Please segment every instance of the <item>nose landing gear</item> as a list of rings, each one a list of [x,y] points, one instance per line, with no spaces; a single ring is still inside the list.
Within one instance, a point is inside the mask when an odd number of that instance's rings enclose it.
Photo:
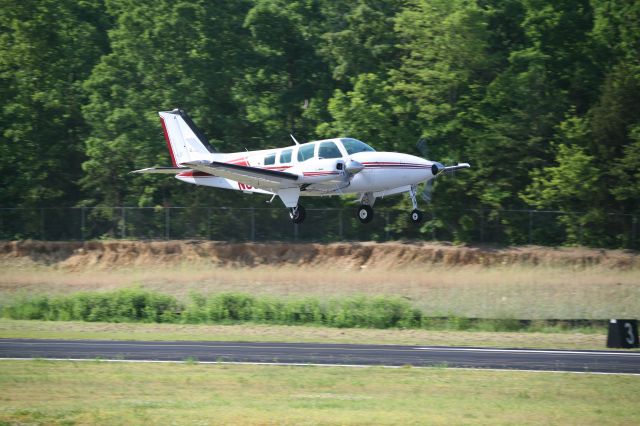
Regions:
[[[417,185],[412,185],[409,191],[409,195],[412,202],[413,208],[412,212],[410,214],[410,219],[413,223],[417,224],[421,222],[423,218],[423,215],[421,211],[417,209],[418,205],[417,204],[416,195],[417,189]]]
[[[423,216],[422,212],[416,209],[415,209],[411,212],[410,217],[410,218],[412,222],[417,224],[421,222],[423,217]]]

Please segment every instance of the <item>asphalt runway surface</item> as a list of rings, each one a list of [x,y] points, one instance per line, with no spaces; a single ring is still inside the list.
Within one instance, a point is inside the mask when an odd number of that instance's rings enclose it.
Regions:
[[[458,368],[497,369],[640,374],[640,352],[610,351],[578,351],[452,347],[330,344],[300,343],[255,343],[170,341],[164,342],[122,341],[15,339],[0,339],[0,358],[87,359],[146,361],[180,361],[335,365],[368,366],[435,366]]]

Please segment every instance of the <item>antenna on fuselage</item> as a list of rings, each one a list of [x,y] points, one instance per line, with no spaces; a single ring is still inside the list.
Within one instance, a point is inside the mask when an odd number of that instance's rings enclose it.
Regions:
[[[300,145],[300,144],[293,135],[294,134],[290,134],[291,138],[292,138],[296,145]]]

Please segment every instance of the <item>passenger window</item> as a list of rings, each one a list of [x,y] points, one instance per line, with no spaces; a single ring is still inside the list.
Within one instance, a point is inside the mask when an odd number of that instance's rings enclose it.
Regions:
[[[342,155],[335,143],[330,141],[325,141],[320,144],[319,151],[319,155],[318,153],[319,158],[331,159],[332,158],[341,158]]]
[[[313,157],[314,152],[315,144],[306,144],[299,147],[297,157],[298,162],[302,162],[307,160]]]
[[[275,164],[275,158],[276,154],[274,153],[267,155],[264,160],[264,165],[271,165]]]
[[[287,149],[280,152],[279,161],[281,164],[286,163],[290,163],[291,161],[292,149]]]

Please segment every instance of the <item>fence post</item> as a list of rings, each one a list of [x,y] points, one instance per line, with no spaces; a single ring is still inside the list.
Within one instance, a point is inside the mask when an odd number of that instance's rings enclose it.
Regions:
[[[339,227],[338,232],[340,240],[344,239],[343,238],[343,213],[342,215],[343,210],[340,208],[338,211],[338,218],[339,220],[338,225]]]
[[[531,210],[529,210],[529,242],[530,246],[532,243],[532,239],[533,221],[533,211]]]
[[[41,240],[45,241],[45,217],[44,208],[40,208],[40,233]]]
[[[81,241],[85,241],[85,226],[86,228],[85,219],[85,214],[86,214],[85,210],[86,208],[85,207],[81,207]]]
[[[255,209],[253,206],[250,208],[251,216],[251,223],[250,236],[250,240],[253,242],[255,242]]]
[[[483,208],[480,208],[480,242],[484,242],[484,212]]]
[[[389,226],[390,221],[389,218],[389,212],[388,209],[385,213],[385,241],[389,241],[390,237]]]
[[[637,216],[633,216],[632,219],[632,236],[631,247],[634,249],[638,248],[637,247]]]
[[[579,232],[578,241],[579,245],[583,245],[583,224],[582,222],[578,220],[579,226]]]
[[[126,210],[124,206],[122,208],[121,206],[122,212],[122,227],[121,234],[122,234],[121,238],[124,239],[126,238]]]
[[[170,207],[166,206],[164,207],[165,211],[165,240],[168,240],[170,236]]]

